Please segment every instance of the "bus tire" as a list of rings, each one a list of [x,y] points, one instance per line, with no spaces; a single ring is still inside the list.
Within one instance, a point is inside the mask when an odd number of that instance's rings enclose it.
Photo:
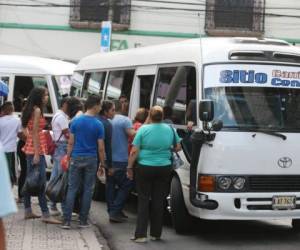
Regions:
[[[99,178],[96,178],[95,186],[93,196],[93,200],[98,201],[104,201],[106,200],[105,193],[105,184],[104,184],[97,179]]]
[[[293,218],[292,223],[293,230],[298,231],[300,231],[300,219],[294,219]]]
[[[189,214],[185,205],[182,189],[180,181],[178,177],[174,176],[171,182],[170,199],[171,215],[173,226],[177,234],[183,234],[187,233],[191,230],[192,220],[192,216]]]

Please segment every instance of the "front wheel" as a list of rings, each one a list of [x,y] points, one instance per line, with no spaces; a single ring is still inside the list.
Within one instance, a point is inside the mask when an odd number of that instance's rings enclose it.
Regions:
[[[192,216],[189,214],[185,205],[183,194],[180,181],[178,177],[174,176],[172,179],[171,183],[170,198],[170,204],[171,214],[173,226],[176,232],[180,234],[188,233],[191,229],[192,223]]]

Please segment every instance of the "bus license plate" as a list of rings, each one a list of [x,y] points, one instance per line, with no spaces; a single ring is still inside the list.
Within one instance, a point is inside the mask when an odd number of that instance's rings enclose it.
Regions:
[[[295,209],[296,207],[296,197],[294,196],[274,196],[272,200],[272,207],[274,210],[281,209]]]

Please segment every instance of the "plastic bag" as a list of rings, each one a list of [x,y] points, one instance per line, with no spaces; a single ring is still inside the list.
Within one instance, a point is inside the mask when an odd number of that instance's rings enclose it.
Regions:
[[[58,176],[58,177],[51,180],[49,182],[46,188],[46,196],[53,202],[62,202],[65,198],[66,193],[67,189],[68,180],[67,173],[65,172],[64,172]]]
[[[68,158],[66,154],[65,156],[63,156],[60,162],[60,164],[64,172],[66,172],[68,170],[69,164]]]
[[[22,194],[26,194],[32,196],[39,196],[40,193],[44,192],[45,185],[42,180],[40,173],[39,166],[35,166],[31,168],[27,174],[25,182],[22,190]]]
[[[181,167],[183,164],[184,166],[184,164],[183,160],[182,160],[177,152],[172,152],[171,160],[171,164],[173,169],[177,169]]]

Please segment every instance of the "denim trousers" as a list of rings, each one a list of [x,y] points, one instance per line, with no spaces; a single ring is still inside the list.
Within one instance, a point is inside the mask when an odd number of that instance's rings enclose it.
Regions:
[[[26,156],[27,164],[27,175],[28,177],[28,173],[35,167],[38,167],[40,171],[41,180],[46,186],[46,164],[45,157],[44,155],[40,155],[40,160],[38,164],[37,165],[33,165],[33,155],[28,155]],[[43,216],[49,216],[49,211],[45,194],[45,189],[44,191],[40,193],[38,197],[39,203]],[[24,195],[24,199],[25,213],[29,213],[32,212],[31,205],[31,196],[25,193]]]
[[[133,186],[133,181],[129,180],[127,177],[127,162],[122,163],[118,162],[117,164],[116,162],[112,164],[113,166],[113,175],[111,176],[107,176],[106,183],[106,192],[107,210],[110,216],[118,216],[123,209],[125,205],[125,203],[129,193]]]
[[[57,146],[54,153],[53,158],[53,168],[51,174],[50,181],[57,178],[61,173],[62,175],[63,170],[60,163],[62,158],[67,154],[67,142],[65,141],[61,142],[56,142]],[[51,208],[56,208],[56,204],[55,202],[51,202],[50,204]],[[61,207],[62,205],[62,211],[64,208],[64,202],[62,202]]]
[[[80,222],[86,223],[88,216],[91,204],[93,192],[95,184],[97,168],[97,156],[78,156],[71,158],[68,176],[68,189],[66,198],[65,203],[65,207],[63,211],[65,221],[70,222],[74,205],[75,198],[80,187],[82,191],[80,212],[79,216]]]

